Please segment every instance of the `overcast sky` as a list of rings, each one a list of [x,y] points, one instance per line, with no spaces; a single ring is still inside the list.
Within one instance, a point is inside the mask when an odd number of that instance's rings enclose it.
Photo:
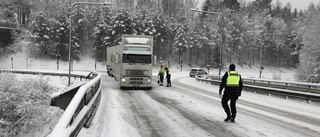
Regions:
[[[297,8],[299,10],[303,10],[307,9],[310,3],[312,2],[316,5],[318,5],[318,4],[320,1],[320,0],[279,0],[282,4],[282,6],[285,6],[289,1],[291,4],[292,9]],[[278,0],[273,0],[273,3],[276,3],[277,1]],[[253,0],[243,0],[246,1],[255,1]]]

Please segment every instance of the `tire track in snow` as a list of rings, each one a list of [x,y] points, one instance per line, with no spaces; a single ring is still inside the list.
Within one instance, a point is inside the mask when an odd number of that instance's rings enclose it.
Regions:
[[[125,106],[127,112],[123,115],[124,119],[139,131],[140,135],[144,137],[154,137],[167,136],[169,137],[174,135],[169,131],[168,131],[166,127],[162,121],[154,112],[148,105],[146,101],[141,98],[141,94],[146,94],[144,93],[148,91],[136,90],[123,90],[125,91],[121,91],[120,95],[122,99],[122,105]]]
[[[297,112],[294,110],[289,110],[284,108],[280,108],[276,106],[272,106],[264,104],[264,102],[256,102],[252,100],[248,100],[245,96],[238,100],[238,113],[246,115],[246,119],[249,115],[251,117],[249,121],[244,121],[244,122],[253,124],[256,119],[262,123],[255,123],[261,125],[268,125],[263,128],[268,129],[264,132],[271,132],[274,130],[275,134],[281,136],[281,134],[286,135],[292,135],[297,136],[295,135],[308,136],[319,136],[319,132],[317,132],[319,125],[319,119],[312,116],[312,118],[308,117],[308,115],[302,116],[301,114],[304,112]],[[213,95],[212,91],[208,91],[208,89],[198,88],[202,85],[208,85],[197,82],[198,87],[194,86],[189,86],[188,84],[178,81],[185,78],[179,78],[174,81],[178,87],[184,88],[184,92],[179,92],[187,95],[192,96],[201,100],[208,101],[204,98],[211,98],[211,102],[213,101],[219,103],[220,99],[216,97],[217,93]],[[307,127],[301,126],[303,125],[310,125]],[[244,124],[242,128],[247,128]],[[257,131],[261,134],[263,134],[263,132]],[[216,89],[219,88],[215,85]],[[178,89],[173,91],[179,91]],[[313,119],[315,121],[309,121]]]

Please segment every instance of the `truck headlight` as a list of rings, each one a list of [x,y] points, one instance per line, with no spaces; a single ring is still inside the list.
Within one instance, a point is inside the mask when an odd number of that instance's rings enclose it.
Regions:
[[[151,83],[151,78],[148,78],[147,82],[148,84]]]
[[[125,81],[125,78],[122,78],[121,81],[123,83],[125,83],[126,79]]]

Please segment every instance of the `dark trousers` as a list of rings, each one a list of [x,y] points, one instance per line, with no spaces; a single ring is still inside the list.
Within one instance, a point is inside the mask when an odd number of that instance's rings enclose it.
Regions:
[[[171,86],[171,75],[169,75],[165,78],[167,78],[167,86]]]
[[[222,98],[221,102],[222,106],[228,117],[232,116],[230,117],[235,118],[236,116],[237,111],[236,108],[236,102],[238,98],[238,95],[237,94],[233,94],[231,93],[225,92]],[[230,107],[229,109],[228,101],[230,100]],[[230,114],[230,109],[231,108],[231,112]]]
[[[164,75],[160,75],[160,82],[163,83]]]

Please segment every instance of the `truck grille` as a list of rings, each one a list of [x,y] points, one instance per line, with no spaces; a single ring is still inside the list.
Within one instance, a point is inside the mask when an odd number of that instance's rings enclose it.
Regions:
[[[138,80],[142,81],[144,79],[142,78],[130,78],[130,80]]]
[[[143,78],[130,78],[130,84],[143,84]]]

